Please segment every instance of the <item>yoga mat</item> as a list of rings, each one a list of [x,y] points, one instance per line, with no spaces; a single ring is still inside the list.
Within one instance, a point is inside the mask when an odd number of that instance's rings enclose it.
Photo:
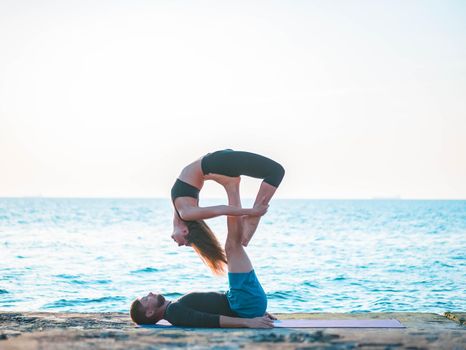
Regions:
[[[405,328],[397,319],[365,319],[361,320],[357,319],[320,320],[302,319],[294,320],[296,319],[292,319],[290,320],[278,320],[274,321],[274,326],[278,328]],[[173,327],[167,320],[162,320],[152,326],[143,326],[146,327]]]
[[[314,320],[309,319],[305,320],[280,320],[274,321],[274,326],[284,328],[405,328],[398,320],[394,319],[349,319],[327,320]]]

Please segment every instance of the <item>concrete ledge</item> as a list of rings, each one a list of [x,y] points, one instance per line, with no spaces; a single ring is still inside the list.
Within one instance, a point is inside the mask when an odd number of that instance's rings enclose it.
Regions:
[[[0,350],[27,349],[170,349],[177,348],[226,350],[231,349],[331,349],[335,350],[352,349],[458,349],[466,349],[466,328],[464,324],[464,313],[458,312],[441,315],[433,313],[358,313],[354,314],[334,313],[300,313],[274,314],[280,319],[367,319],[396,318],[408,328],[402,329],[344,329],[340,328],[312,329],[199,329],[148,329],[134,327],[126,313],[56,313],[33,312],[0,312]],[[455,317],[462,321],[452,321]]]

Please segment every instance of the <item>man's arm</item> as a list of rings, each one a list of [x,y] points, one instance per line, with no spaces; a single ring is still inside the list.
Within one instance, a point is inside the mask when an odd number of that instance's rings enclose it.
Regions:
[[[253,318],[245,318],[231,317],[220,315],[220,327],[223,328],[274,328],[273,320],[266,316]]]
[[[232,317],[221,315],[207,313],[195,310],[186,306],[179,302],[175,302],[170,305],[165,318],[172,324],[176,326],[193,327],[218,328],[273,328],[273,321],[266,317],[259,317],[250,319],[246,318]]]
[[[191,308],[179,302],[174,302],[169,305],[167,310],[165,314],[165,319],[169,321],[173,325],[177,326],[192,327],[199,327],[216,328],[220,327],[219,319],[219,315],[198,311]]]
[[[220,314],[219,323],[220,327],[223,328],[247,328],[247,323],[246,325],[248,319],[244,318],[232,317],[221,315]]]

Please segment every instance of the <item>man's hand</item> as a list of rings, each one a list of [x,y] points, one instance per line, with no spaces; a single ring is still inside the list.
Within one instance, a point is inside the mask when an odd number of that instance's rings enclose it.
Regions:
[[[249,328],[272,328],[274,327],[273,320],[270,318],[266,316],[261,316],[263,317],[258,317],[254,318],[246,319],[246,326]]]
[[[272,320],[277,320],[277,318],[273,315],[267,312],[263,315],[266,317],[268,317]]]

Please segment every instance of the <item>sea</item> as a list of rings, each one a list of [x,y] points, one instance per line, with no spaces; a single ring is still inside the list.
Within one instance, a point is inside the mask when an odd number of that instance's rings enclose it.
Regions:
[[[272,199],[268,212],[261,219],[258,229],[246,250],[267,296],[269,312],[426,312],[464,311],[466,307],[466,200],[332,200]],[[193,291],[226,291],[228,287],[227,275],[214,276],[190,247],[180,247],[171,239],[173,211],[170,199],[104,198],[0,198],[0,311],[92,312],[128,312],[131,301],[149,292],[161,293],[171,301]],[[221,217],[206,220],[223,244],[226,237],[226,218]],[[201,206],[225,204],[224,199],[204,199]],[[251,206],[252,200],[245,199],[242,206]]]

